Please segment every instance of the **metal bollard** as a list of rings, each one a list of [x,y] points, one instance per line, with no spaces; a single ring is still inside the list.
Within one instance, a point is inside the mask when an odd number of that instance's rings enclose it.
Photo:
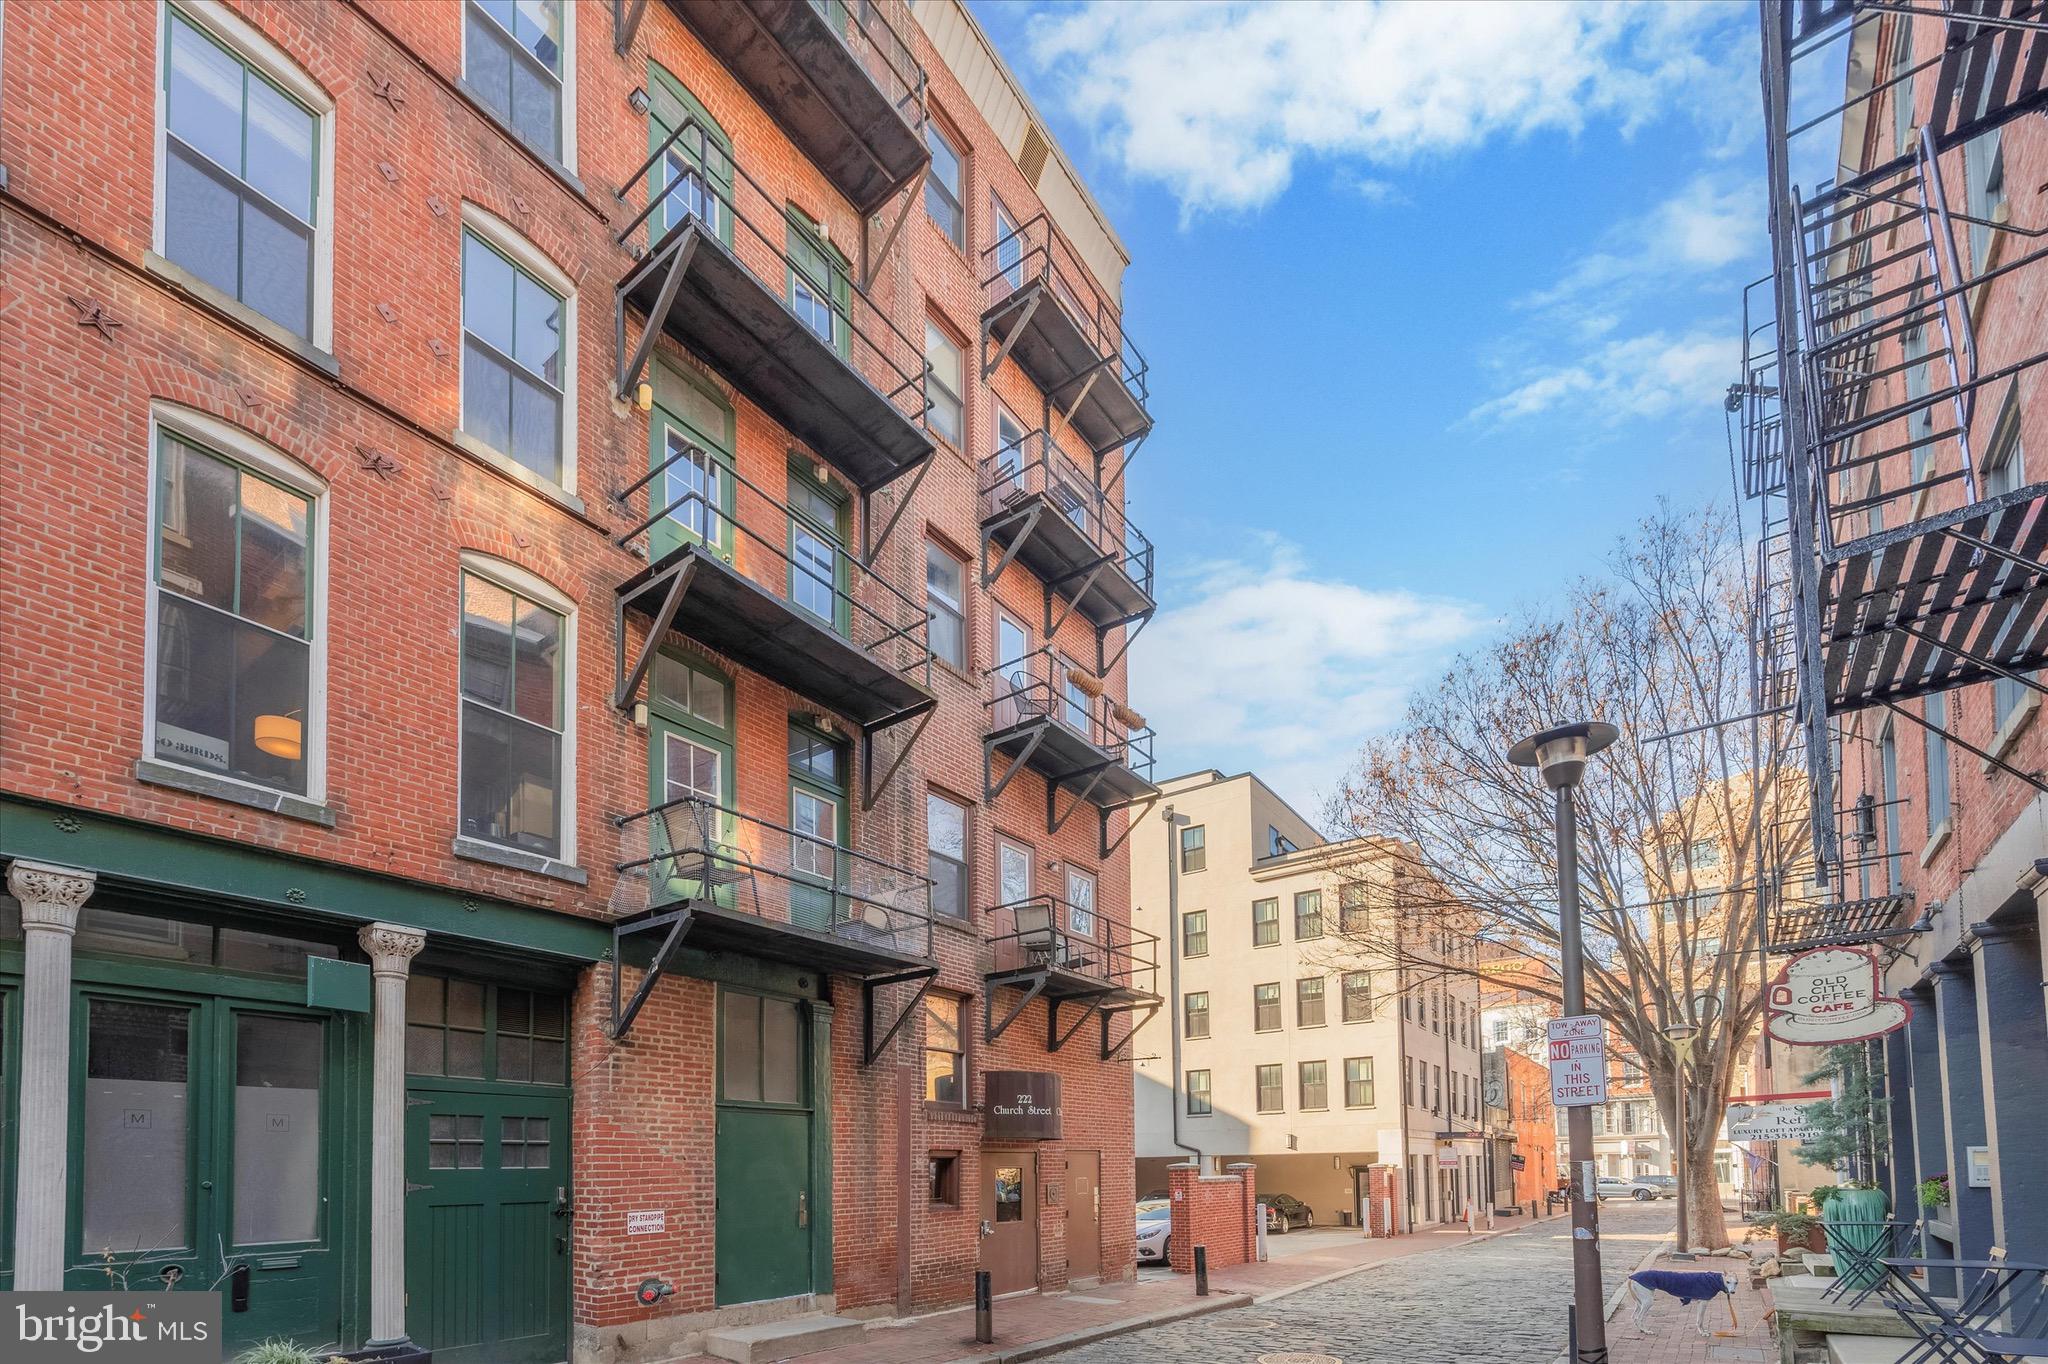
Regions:
[[[976,1271],[974,1277],[975,1327],[974,1341],[979,1344],[993,1344],[992,1313],[992,1281],[990,1271]]]
[[[1193,1250],[1193,1257],[1196,1291],[1197,1297],[1205,1297],[1209,1295],[1208,1272],[1206,1246],[1198,1245]]]

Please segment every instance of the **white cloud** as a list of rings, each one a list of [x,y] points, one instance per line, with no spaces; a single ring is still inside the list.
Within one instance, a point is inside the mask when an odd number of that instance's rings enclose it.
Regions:
[[[1712,276],[1746,258],[1760,261],[1765,242],[1761,182],[1709,170],[1697,174],[1646,213],[1620,223],[1606,233],[1598,246],[1571,264],[1552,285],[1519,299],[1518,308],[1559,313],[1575,323],[1611,322],[1611,308],[1654,291],[1668,295],[1672,287]]]
[[[1698,121],[1725,122],[1732,74],[1741,64],[1699,36],[1737,10],[1690,4],[1565,4],[1542,0],[1499,0],[1450,6],[1406,0],[1298,0],[1294,3],[1099,0],[1077,9],[1033,17],[1031,55],[1068,104],[1134,176],[1164,182],[1188,212],[1256,209],[1282,193],[1302,157],[1346,159],[1384,167],[1464,151],[1492,138],[1553,130],[1574,133],[1597,117],[1628,130],[1679,107]]]
[[[1702,329],[1676,335],[1658,332],[1606,342],[1578,356],[1574,364],[1529,366],[1519,373],[1508,391],[1473,408],[1466,422],[1495,426],[1549,412],[1571,403],[1593,423],[1608,426],[1625,420],[1662,417],[1682,408],[1715,403],[1740,369],[1738,338],[1725,331]]]
[[[1266,535],[1247,548],[1264,556],[1211,561],[1186,568],[1181,586],[1132,648],[1132,696],[1159,732],[1161,775],[1210,766],[1257,772],[1312,819],[1365,738],[1399,719],[1408,691],[1485,622],[1474,605],[1313,576],[1295,547]]]

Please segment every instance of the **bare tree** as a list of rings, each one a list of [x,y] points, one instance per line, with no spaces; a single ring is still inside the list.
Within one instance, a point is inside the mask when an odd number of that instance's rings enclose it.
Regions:
[[[1763,1009],[1757,916],[1782,876],[1804,812],[1804,786],[1787,757],[1793,729],[1782,717],[1742,724],[1751,707],[1751,645],[1738,535],[1721,512],[1681,514],[1665,507],[1617,546],[1605,576],[1575,582],[1559,609],[1525,617],[1413,699],[1399,729],[1366,745],[1328,813],[1337,831],[1370,840],[1383,860],[1390,840],[1411,864],[1392,884],[1394,913],[1356,914],[1339,924],[1340,949],[1359,960],[1399,966],[1407,990],[1436,976],[1479,971],[1469,954],[1441,951],[1444,938],[1471,932],[1529,958],[1512,983],[1539,998],[1557,1001],[1559,935],[1551,796],[1534,775],[1506,758],[1513,742],[1559,722],[1600,719],[1619,725],[1623,740],[1592,764],[1578,798],[1588,1006],[1643,1060],[1666,1127],[1687,1151],[1690,1219],[1696,1244],[1726,1244],[1712,1155],[1736,1066],[1746,1057]],[[1664,1026],[1680,1019],[1701,1027],[1682,1077]],[[1687,1090],[1688,1131],[1677,1134],[1674,1097],[1681,1082]]]

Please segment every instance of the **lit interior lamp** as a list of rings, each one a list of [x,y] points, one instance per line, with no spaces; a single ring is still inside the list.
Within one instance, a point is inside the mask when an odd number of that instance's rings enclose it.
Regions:
[[[293,714],[283,715],[258,715],[254,722],[254,742],[259,750],[272,756],[289,761],[299,761],[302,756],[303,723]]]

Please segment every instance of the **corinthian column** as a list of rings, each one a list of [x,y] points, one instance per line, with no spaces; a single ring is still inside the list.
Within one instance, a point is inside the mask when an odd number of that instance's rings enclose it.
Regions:
[[[14,1288],[18,1291],[62,1289],[68,1177],[72,947],[78,913],[95,885],[94,873],[18,859],[8,866],[6,886],[22,907],[24,950],[20,1058],[20,1084],[14,1238]]]
[[[423,931],[380,921],[359,929],[358,942],[371,959],[374,976],[370,1252],[370,1346],[387,1346],[406,1342],[405,1305],[405,1014],[409,962],[426,944]]]

